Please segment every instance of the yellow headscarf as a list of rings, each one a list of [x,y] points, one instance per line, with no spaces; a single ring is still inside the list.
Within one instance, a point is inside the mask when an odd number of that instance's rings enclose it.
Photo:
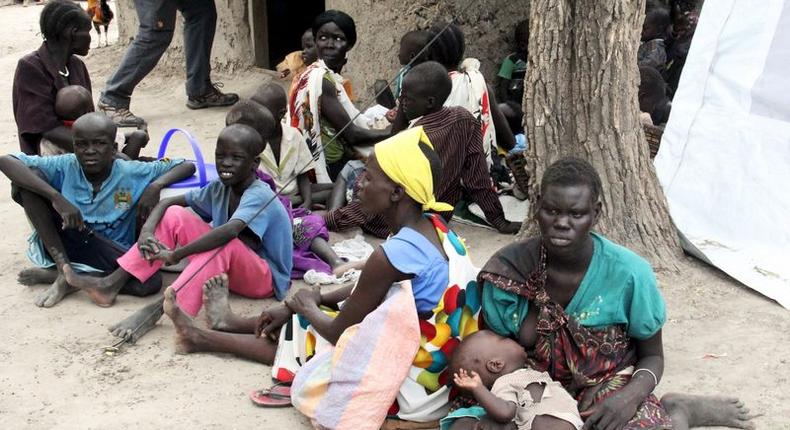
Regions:
[[[435,201],[433,178],[429,160],[418,146],[421,142],[434,149],[422,127],[415,127],[399,133],[375,145],[374,150],[377,162],[388,177],[403,188],[412,199],[421,204],[423,211],[447,212],[453,210],[453,206],[446,203]]]

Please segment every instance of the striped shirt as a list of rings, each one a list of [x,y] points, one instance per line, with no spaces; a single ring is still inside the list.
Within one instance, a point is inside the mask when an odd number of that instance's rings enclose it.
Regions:
[[[421,117],[414,125],[423,127],[442,163],[443,168],[441,184],[435,184],[437,200],[454,205],[460,200],[464,192],[482,209],[488,222],[497,229],[504,227],[508,222],[505,218],[501,204],[497,196],[486,164],[479,121],[462,107],[444,107],[438,111]],[[362,212],[358,201],[353,200],[347,206],[330,212],[324,215],[327,226],[330,230],[337,231],[359,226],[365,231],[378,237],[385,238],[389,235],[389,228],[381,216],[368,217]],[[443,218],[449,220],[453,213],[442,213]],[[358,192],[359,180],[355,185],[354,195]]]

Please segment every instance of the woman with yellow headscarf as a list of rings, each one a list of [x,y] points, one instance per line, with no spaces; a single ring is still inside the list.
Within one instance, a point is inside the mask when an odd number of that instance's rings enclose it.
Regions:
[[[285,384],[293,383],[291,390],[280,386],[254,391],[250,397],[256,404],[266,407],[293,405],[312,420],[315,427],[337,429],[378,429],[388,415],[411,421],[430,422],[446,416],[449,400],[446,370],[454,345],[478,328],[476,316],[481,304],[475,292],[464,294],[464,287],[475,280],[477,273],[462,242],[433,211],[449,211],[452,207],[435,199],[433,186],[441,180],[440,162],[423,130],[415,127],[378,144],[368,161],[360,195],[363,208],[372,215],[380,214],[387,220],[394,234],[376,250],[366,262],[356,286],[327,292],[316,289],[302,289],[283,304],[267,308],[258,319],[255,330],[259,338],[241,334],[243,327],[224,327],[234,334],[201,329],[174,317],[182,343],[200,339],[200,345],[189,345],[181,350],[230,352],[272,366],[272,376]],[[223,321],[242,321],[238,317],[226,315]]]

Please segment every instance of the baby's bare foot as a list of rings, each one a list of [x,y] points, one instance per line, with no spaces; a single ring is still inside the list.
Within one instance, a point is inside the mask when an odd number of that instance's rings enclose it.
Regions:
[[[228,288],[229,280],[227,274],[222,274],[211,278],[203,285],[203,302],[206,316],[209,327],[215,330],[226,330],[229,326],[229,320],[232,316],[232,312],[228,300]]]

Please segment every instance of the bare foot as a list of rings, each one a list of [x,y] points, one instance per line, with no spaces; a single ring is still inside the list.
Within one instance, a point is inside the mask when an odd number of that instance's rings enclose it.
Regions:
[[[163,309],[162,300],[160,299],[146,306],[120,322],[110,327],[109,330],[114,336],[126,339],[127,342],[133,344],[146,333],[152,329],[163,314]]]
[[[51,284],[55,282],[58,276],[58,271],[54,268],[47,268],[33,267],[31,268],[24,269],[18,273],[18,282],[23,285],[30,286],[42,284]]]
[[[228,288],[229,280],[227,274],[223,274],[210,278],[203,286],[203,301],[208,324],[211,329],[218,330],[226,330],[229,326],[229,319],[233,315],[228,300]]]
[[[176,337],[175,342],[176,352],[180,354],[187,354],[198,351],[195,340],[199,334],[199,330],[194,324],[192,318],[183,312],[175,301],[175,293],[170,286],[164,291],[164,312],[172,321],[176,329]]]
[[[59,302],[67,295],[77,290],[68,284],[63,276],[58,276],[49,288],[38,296],[35,301],[36,306],[50,308]]]
[[[68,284],[72,286],[80,289],[87,293],[91,300],[97,305],[103,307],[108,307],[113,305],[116,295],[109,292],[110,287],[104,278],[98,278],[90,276],[77,274],[68,263],[63,266],[63,273]]]
[[[663,396],[661,402],[670,414],[674,425],[678,428],[683,428],[684,423],[686,428],[708,426],[721,426],[745,429],[754,429],[755,425],[751,420],[756,416],[749,413],[749,409],[737,398],[713,396],[688,395],[676,393],[671,393]]]

